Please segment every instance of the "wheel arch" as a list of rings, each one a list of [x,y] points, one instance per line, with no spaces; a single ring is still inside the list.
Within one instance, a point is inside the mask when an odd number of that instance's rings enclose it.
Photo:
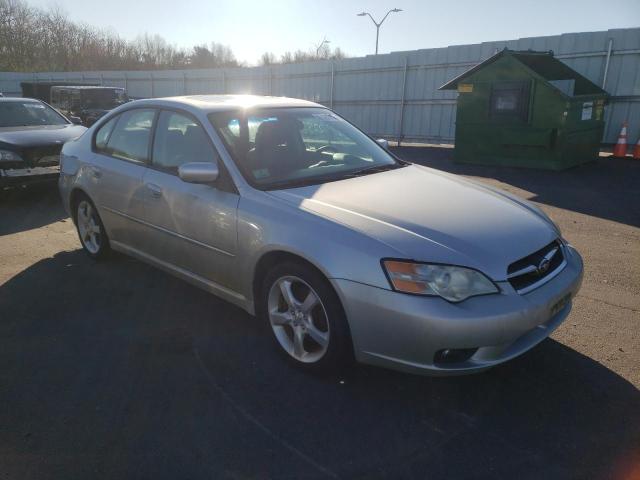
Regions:
[[[71,191],[69,195],[69,202],[70,216],[74,224],[77,224],[77,206],[81,198],[85,197],[89,200],[95,205],[95,203],[84,189],[80,187],[76,186]]]
[[[342,295],[335,288],[326,272],[312,261],[298,254],[288,251],[279,249],[275,249],[264,253],[259,259],[254,270],[252,281],[252,288],[254,311],[258,317],[261,307],[261,297],[259,290],[262,282],[269,270],[279,263],[287,261],[299,263],[312,269],[320,275],[326,280],[329,287],[333,292],[338,305],[346,322],[347,343],[349,346],[349,354],[351,359],[355,359],[355,351],[356,347],[352,337],[350,321],[343,300]]]
[[[298,254],[282,249],[275,249],[263,253],[256,263],[253,271],[252,282],[252,292],[256,313],[259,308],[260,297],[259,292],[261,284],[267,273],[276,265],[287,261],[299,263],[306,265],[314,270],[327,280],[338,297],[340,298],[330,281],[329,277],[325,271],[313,262],[306,258]]]

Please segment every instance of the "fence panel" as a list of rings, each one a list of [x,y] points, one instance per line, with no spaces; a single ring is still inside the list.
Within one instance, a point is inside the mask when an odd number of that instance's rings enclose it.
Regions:
[[[329,106],[371,134],[395,140],[448,143],[454,140],[456,92],[437,91],[439,86],[505,47],[520,50],[553,50],[557,57],[586,77],[605,88],[612,96],[606,111],[607,124],[603,139],[607,143],[614,143],[623,121],[629,121],[631,142],[636,142],[640,133],[640,27],[596,32],[576,33],[400,52],[339,60],[261,67],[190,70],[20,73],[0,72],[0,91],[9,96],[20,96],[20,81],[78,81],[125,87],[133,99],[191,94],[249,93],[303,98]]]

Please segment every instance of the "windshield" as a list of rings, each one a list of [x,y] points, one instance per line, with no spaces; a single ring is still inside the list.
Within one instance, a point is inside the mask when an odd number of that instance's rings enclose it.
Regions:
[[[260,189],[287,188],[328,182],[400,167],[404,164],[396,160],[384,149],[352,125],[327,109],[321,108],[274,108],[249,111],[216,112],[209,115],[210,120],[249,183]]]
[[[83,107],[89,109],[112,109],[126,102],[127,100],[124,90],[118,89],[88,89],[82,92]]]
[[[43,103],[34,101],[12,101],[6,102],[0,102],[0,127],[28,126],[51,125],[63,125],[68,123],[63,117],[48,106]]]

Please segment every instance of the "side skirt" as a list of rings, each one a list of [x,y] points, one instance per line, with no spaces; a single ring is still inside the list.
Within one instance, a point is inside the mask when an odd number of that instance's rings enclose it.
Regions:
[[[133,257],[160,269],[181,279],[241,308],[250,314],[255,316],[255,310],[254,303],[250,301],[243,295],[193,273],[189,271],[166,262],[117,241],[111,241],[110,244],[113,250]]]

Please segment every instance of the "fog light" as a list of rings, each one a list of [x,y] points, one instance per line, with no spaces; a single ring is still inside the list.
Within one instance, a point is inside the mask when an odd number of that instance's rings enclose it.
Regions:
[[[467,361],[470,357],[474,355],[479,348],[468,348],[466,349],[443,349],[438,351],[434,356],[434,364],[448,364],[459,363]]]

